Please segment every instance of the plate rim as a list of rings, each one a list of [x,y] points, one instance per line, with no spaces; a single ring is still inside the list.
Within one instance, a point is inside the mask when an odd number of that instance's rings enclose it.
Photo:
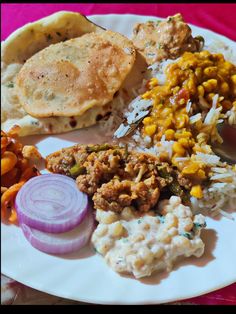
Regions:
[[[108,14],[98,14],[86,15],[86,17],[91,18],[95,18],[103,16],[108,16],[112,17],[113,16],[118,16],[116,17],[122,16],[139,17],[150,18],[154,19],[165,20],[166,18],[150,15],[145,15],[126,13],[122,14],[114,13],[110,13]],[[236,47],[236,42],[232,39],[224,35],[218,33],[210,29],[196,25],[191,23],[186,23],[192,28],[199,29],[210,33],[214,35],[215,36],[220,37],[224,40],[226,40]]]
[[[57,297],[75,301],[94,304],[98,304],[109,305],[114,304],[121,305],[138,305],[145,304],[143,305],[152,304],[160,304],[180,301],[189,299],[201,296],[225,287],[232,284],[236,282],[236,277],[230,281],[228,280],[224,282],[216,287],[207,289],[208,290],[201,291],[193,295],[191,292],[190,295],[181,296],[176,299],[171,298],[159,301],[149,300],[138,302],[134,302],[130,301],[126,302],[122,301],[115,303],[111,301],[106,301],[96,300],[96,298],[91,299],[87,298],[76,298],[68,296],[65,292],[64,296],[62,293],[59,295],[52,291],[45,289],[41,288],[34,284],[29,284],[28,280],[20,280],[13,278],[16,276],[9,275],[7,271],[4,266],[1,270],[2,274],[11,278],[31,288]],[[91,18],[95,18],[105,16],[109,16],[110,18],[115,17],[121,17],[119,16],[130,18],[128,17],[157,19],[164,20],[165,18],[150,15],[131,14],[127,13],[123,14],[115,14],[112,13],[108,14],[102,14],[86,15],[86,17]],[[223,35],[217,33],[209,29],[193,25],[195,24],[188,23],[190,26],[205,32],[209,33],[209,36],[213,35],[225,42],[225,41],[236,47],[236,42],[229,38]],[[2,262],[2,256],[1,259]]]

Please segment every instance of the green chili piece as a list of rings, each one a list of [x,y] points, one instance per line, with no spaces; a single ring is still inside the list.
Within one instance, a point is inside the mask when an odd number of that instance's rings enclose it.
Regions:
[[[78,165],[80,164],[76,164],[71,168],[70,167],[69,171],[71,175],[71,176],[75,177],[79,175],[85,174],[86,172],[86,168],[82,166]]]
[[[175,195],[180,196],[183,194],[183,191],[177,181],[173,181],[175,182],[172,182],[169,186],[170,191],[175,194]]]
[[[111,147],[110,146],[109,144],[102,144],[98,145],[88,146],[86,148],[87,153],[98,152],[102,151],[107,150]]]

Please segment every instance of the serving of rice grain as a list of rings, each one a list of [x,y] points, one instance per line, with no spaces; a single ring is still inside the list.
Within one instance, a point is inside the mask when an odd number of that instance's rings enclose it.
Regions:
[[[186,113],[189,118],[189,126],[194,127],[199,123],[198,132],[194,139],[195,141],[194,148],[187,153],[178,155],[173,149],[173,145],[177,139],[169,138],[164,134],[156,141],[150,136],[143,131],[144,127],[142,122],[145,117],[149,117],[150,106],[152,106],[150,97],[145,98],[148,83],[150,92],[156,84],[163,85],[166,83],[166,69],[180,60],[180,58],[173,60],[165,60],[158,64],[154,64],[149,67],[145,75],[142,86],[138,86],[134,93],[135,98],[130,104],[123,115],[124,106],[119,106],[120,118],[115,120],[113,116],[100,126],[108,129],[108,123],[111,132],[118,138],[120,142],[128,143],[129,147],[138,151],[142,151],[153,154],[165,159],[166,158],[181,169],[185,163],[193,162],[201,165],[201,169],[210,169],[207,175],[207,181],[201,187],[202,197],[191,197],[191,207],[194,212],[201,212],[204,210],[213,215],[223,214],[229,218],[233,217],[226,211],[230,209],[235,209],[236,191],[236,167],[221,161],[219,157],[214,153],[211,147],[212,142],[222,143],[223,141],[218,131],[218,125],[225,123],[232,125],[236,124],[236,102],[234,97],[230,105],[224,96],[224,91],[220,90],[210,94],[204,95],[201,94],[201,89],[198,89],[199,97],[199,102],[195,105],[200,106],[201,112],[193,112],[193,102],[189,99],[186,104]],[[228,61],[235,62],[235,58],[232,53],[226,46],[218,45],[217,54],[221,53],[225,58],[225,65],[230,66]],[[236,77],[235,67],[233,64],[233,75],[231,76],[234,92],[235,93]],[[209,53],[216,53],[215,44],[206,44]],[[209,89],[205,83],[205,90]],[[116,123],[110,123],[113,119]],[[223,89],[225,84],[221,84]],[[122,116],[125,121],[121,120]]]

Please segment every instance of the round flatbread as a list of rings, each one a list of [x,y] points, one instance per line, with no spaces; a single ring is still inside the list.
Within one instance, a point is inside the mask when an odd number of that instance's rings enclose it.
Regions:
[[[79,116],[63,117],[46,117],[42,118],[34,117],[27,113],[19,101],[16,89],[16,78],[21,69],[26,61],[34,55],[51,44],[55,44],[93,32],[98,33],[104,32],[104,29],[91,22],[85,17],[78,13],[62,11],[51,15],[33,23],[28,24],[17,30],[13,33],[2,43],[1,50],[2,57],[1,70],[1,127],[4,131],[8,131],[15,123],[21,127],[20,136],[40,134],[53,134],[62,133],[96,124],[98,120],[110,113],[114,108],[119,107],[124,100],[126,104],[134,97],[133,88],[142,81],[144,70],[148,67],[142,56],[138,53],[133,67],[127,76],[119,90],[125,97],[114,96],[113,100],[104,106],[95,106],[89,109]]]
[[[86,112],[90,108],[103,106],[113,99],[114,94],[118,90],[133,66],[135,59],[135,50],[132,42],[122,35],[111,31],[105,31],[100,33],[89,33],[77,38],[49,46],[36,54],[25,63],[17,76],[16,85],[18,98],[27,113],[37,118],[59,116],[80,116]]]

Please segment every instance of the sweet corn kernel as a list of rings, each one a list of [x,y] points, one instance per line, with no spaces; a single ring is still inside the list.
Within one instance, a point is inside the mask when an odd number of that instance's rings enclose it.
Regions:
[[[177,236],[175,236],[172,241],[173,246],[179,249],[185,248],[185,249],[190,246],[190,242],[189,239],[188,239],[185,237],[181,235]]]
[[[134,261],[134,266],[139,269],[140,268],[146,263],[141,259],[140,260],[139,258]]]
[[[99,224],[98,225],[98,226],[96,230],[96,235],[100,237],[105,235],[107,233],[108,229],[107,225]]]
[[[158,81],[157,78],[151,78],[148,84],[148,85],[150,89],[158,85]]]
[[[201,85],[199,85],[197,89],[198,89],[198,91],[199,95],[203,97],[205,92],[204,87]]]
[[[195,144],[195,142],[193,138],[189,140],[189,147],[191,147],[192,148]]]
[[[171,114],[168,118],[163,121],[163,126],[166,128],[168,128],[172,126],[172,116]]]
[[[159,258],[162,257],[165,251],[164,250],[160,245],[154,245],[151,249],[152,253],[153,253],[155,258]]]
[[[199,168],[199,164],[194,162],[191,163],[191,164],[184,167],[182,171],[183,174],[193,174],[197,173],[197,172]]]
[[[207,96],[207,100],[210,102],[212,102],[212,100],[215,95],[214,93],[209,93]]]
[[[179,92],[180,88],[181,87],[177,86],[173,88],[173,94],[175,94]]]
[[[186,232],[188,232],[192,230],[193,226],[193,222],[191,218],[189,217],[185,217],[187,218],[183,218],[181,221],[181,223],[180,228],[181,228]]]
[[[235,85],[236,83],[236,74],[235,74],[231,76],[231,79]]]
[[[165,118],[170,114],[172,113],[172,109],[167,107],[163,109],[161,113],[161,116]]]
[[[149,125],[145,127],[145,132],[148,136],[152,136],[156,131],[156,127],[157,129],[156,125],[152,124],[153,125]]]
[[[227,61],[225,61],[224,64],[224,68],[229,71],[230,70],[231,70],[233,66],[232,63],[231,63]]]
[[[145,125],[152,123],[152,118],[150,117],[145,117],[142,122],[143,122],[144,126]]]
[[[145,92],[141,97],[144,99],[148,99],[151,98],[151,91],[149,91]]]
[[[179,104],[182,105],[186,103],[185,99],[183,98],[179,100]]]
[[[202,198],[203,196],[203,194],[202,189],[200,185],[196,185],[192,187],[190,191],[190,193],[193,197],[198,198]]]
[[[149,264],[152,263],[154,256],[151,250],[146,247],[141,247],[143,248],[140,248],[138,253],[142,260],[145,261],[145,264]]]
[[[102,223],[106,224],[110,224],[118,220],[118,217],[116,213],[112,212],[108,212],[101,210],[97,210],[96,217],[97,220]]]
[[[156,236],[156,240],[161,242],[164,243],[170,243],[171,239],[171,238],[167,231],[164,230],[164,231],[160,233]]]
[[[168,229],[172,228],[173,227],[177,227],[178,225],[178,218],[174,215],[171,213],[167,213],[165,217],[165,225],[167,228]]]
[[[195,90],[196,86],[195,81],[195,79],[193,75],[192,76],[190,72],[190,77],[187,82],[187,86],[190,91],[191,91]]]
[[[203,179],[207,178],[206,177],[205,171],[201,169],[199,169],[197,173],[198,178]]]
[[[180,133],[175,133],[175,139],[186,138],[190,138],[192,136],[191,132],[185,131],[184,131]]]
[[[141,234],[136,234],[132,236],[132,242],[139,242],[144,240],[145,238],[145,236],[144,235],[140,233]]]
[[[166,140],[169,140],[167,141],[172,140],[174,139],[175,131],[172,129],[167,129],[164,134],[165,134]]]
[[[177,141],[185,148],[189,148],[190,144],[189,146],[189,140],[186,138],[181,138]]]
[[[221,92],[224,93],[228,93],[229,91],[229,85],[225,82],[223,82],[220,87]]]
[[[197,67],[195,71],[195,75],[197,76],[198,80],[200,80],[202,76],[202,68],[198,67]]]
[[[177,142],[174,142],[173,147],[173,152],[180,156],[183,156],[185,154],[185,150],[181,144]]]
[[[217,67],[213,66],[211,67],[206,67],[203,72],[204,72],[205,75],[209,77],[215,77],[217,73]]]
[[[217,80],[215,79],[211,79],[209,80],[202,83],[202,84],[204,88],[207,92],[210,92],[214,90],[217,86]]]
[[[204,58],[208,58],[210,55],[210,53],[206,50],[204,50],[200,52],[199,55],[200,57]]]
[[[176,227],[172,227],[168,230],[168,234],[172,237],[176,236],[178,233],[178,229]]]
[[[123,225],[119,222],[115,222],[112,226],[111,224],[112,231],[112,235],[116,237],[118,237],[122,235],[124,231],[124,229]]]

